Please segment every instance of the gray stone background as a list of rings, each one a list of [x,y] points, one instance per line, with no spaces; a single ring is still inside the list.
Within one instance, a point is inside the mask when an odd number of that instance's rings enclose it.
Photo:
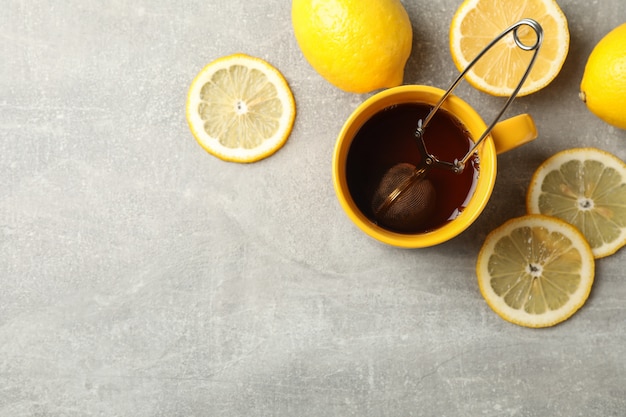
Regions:
[[[570,53],[560,75],[546,90],[517,100],[507,114],[531,112],[541,135],[534,143],[501,156],[496,187],[485,213],[462,235],[433,249],[407,250],[385,246],[363,235],[346,217],[335,198],[331,177],[331,157],[336,136],[344,120],[368,95],[347,94],[327,84],[304,60],[292,34],[289,0],[127,1],[64,0],[60,1],[5,0],[0,15],[0,409],[2,417],[45,416],[620,416],[626,415],[626,250],[597,262],[597,279],[588,303],[573,318],[551,329],[533,330],[506,323],[490,310],[478,291],[474,270],[477,253],[487,233],[510,218],[524,213],[524,194],[533,171],[547,156],[569,147],[596,146],[626,159],[626,131],[609,127],[586,110],[576,95],[586,59],[597,40],[626,19],[623,0],[561,0],[571,33]],[[298,112],[293,132],[285,147],[272,157],[252,165],[227,164],[207,154],[192,138],[184,117],[185,94],[192,78],[209,61],[237,51],[265,58],[283,73],[294,91]],[[405,72],[405,82],[447,87],[457,73],[448,50],[448,25],[461,0],[404,0],[414,28],[413,51]],[[485,95],[463,84],[457,92],[488,118],[498,110],[503,100]]]

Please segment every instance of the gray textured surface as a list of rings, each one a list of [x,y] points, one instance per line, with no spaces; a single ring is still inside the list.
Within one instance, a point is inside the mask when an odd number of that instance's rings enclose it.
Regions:
[[[510,114],[528,111],[535,117],[541,135],[536,142],[500,157],[500,172],[491,202],[479,220],[461,236],[440,246],[422,250],[402,250],[378,244],[358,231],[341,211],[332,188],[330,163],[335,137],[348,114],[366,97],[341,92],[325,83],[303,60],[291,32],[289,1],[122,1],[67,0],[54,2],[27,0],[4,3],[0,16],[0,413],[2,417],[46,416],[626,416],[626,250],[598,262],[596,284],[586,306],[570,320],[549,330],[529,330],[504,322],[491,311],[478,292],[473,267],[485,234],[508,218],[523,214],[525,189],[537,164],[558,150],[575,146],[597,146],[626,159],[626,132],[612,128],[592,116],[576,98],[587,54],[604,33],[626,20],[626,10],[621,0],[561,0],[571,31],[571,52],[560,76],[546,90],[515,102]],[[185,93],[191,80],[208,61],[239,51],[265,58],[281,70],[293,89],[299,110],[293,133],[285,147],[271,158],[252,165],[227,164],[207,154],[193,141],[184,118]],[[446,87],[456,74],[448,50],[448,24],[460,0],[406,1],[416,36],[404,81]],[[458,91],[488,119],[503,102],[467,88]]]

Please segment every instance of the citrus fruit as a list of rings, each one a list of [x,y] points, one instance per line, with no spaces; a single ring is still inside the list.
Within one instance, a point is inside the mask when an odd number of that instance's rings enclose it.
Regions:
[[[562,220],[552,217],[540,215],[527,215],[510,220],[494,230],[487,237],[479,253],[476,269],[480,291],[489,306],[503,319],[525,327],[548,327],[564,321],[577,311],[585,302],[590,292],[594,278],[595,263],[591,250],[585,239],[577,229]]]
[[[303,54],[313,68],[330,83],[347,92],[366,93],[378,89],[396,86],[402,84],[405,64],[410,54],[412,45],[412,27],[408,14],[399,0],[375,0],[371,1],[355,0],[292,0],[292,23],[296,39]]]
[[[224,160],[244,163],[257,161],[271,155],[283,146],[290,134],[295,116],[295,104],[292,93],[286,81],[280,72],[264,60],[243,54],[232,54],[218,59],[208,64],[200,71],[191,84],[186,101],[186,117],[192,133],[200,145],[210,153]]]
[[[626,22],[611,31],[599,41],[592,51],[586,64],[580,87],[580,97],[590,111],[604,121],[622,129],[626,129],[626,114],[625,110],[626,104]]]
[[[626,243],[626,164],[614,155],[595,148],[574,148],[557,153],[549,158],[535,171],[528,190],[526,204],[529,213],[538,213],[558,217],[578,228],[588,241],[596,258],[600,258],[613,254]]]
[[[559,73],[563,65],[569,49],[569,32],[566,17],[554,0],[465,0],[457,10],[452,20],[449,33],[451,55],[459,71],[464,70],[473,59],[494,39],[502,32],[523,18],[535,19],[543,28],[544,36],[537,59],[532,70],[517,95],[522,96],[538,91],[548,85]],[[466,78],[470,84],[479,90],[497,96],[508,96],[513,92],[525,72],[534,52],[521,50],[514,42],[513,34],[511,33],[490,49],[467,74]],[[527,26],[521,26],[518,31],[520,39],[526,46],[535,45],[537,38],[534,30]]]

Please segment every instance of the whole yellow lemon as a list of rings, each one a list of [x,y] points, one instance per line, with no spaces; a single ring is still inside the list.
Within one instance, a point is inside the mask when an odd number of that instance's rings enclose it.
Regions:
[[[304,56],[315,70],[330,83],[345,91],[357,93],[365,93],[402,84],[406,62],[410,54],[412,45],[412,26],[408,15],[400,0],[292,0],[292,22],[295,36]]]
[[[601,119],[610,124],[626,130],[626,22],[611,31],[599,41],[590,54],[584,72],[580,88],[580,98],[585,102],[588,109]]]

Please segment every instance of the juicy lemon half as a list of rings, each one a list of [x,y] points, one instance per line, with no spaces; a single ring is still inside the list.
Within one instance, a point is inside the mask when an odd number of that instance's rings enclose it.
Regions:
[[[480,291],[487,303],[499,316],[508,321],[526,327],[545,327],[552,326],[565,320],[574,314],[587,300],[593,283],[595,266],[593,254],[584,237],[576,228],[557,218],[540,215],[528,215],[510,220],[490,233],[487,237],[479,253],[476,269]]]
[[[589,243],[596,258],[601,258],[612,254],[626,244],[626,164],[614,155],[596,148],[574,148],[557,153],[548,159],[535,171],[528,190],[526,204],[529,213],[538,213],[558,217],[573,225],[580,230]]]
[[[465,0],[457,10],[451,23],[450,32],[450,47],[452,58],[460,72],[484,49],[484,47],[503,31],[523,18],[533,18],[543,27],[544,38],[536,61],[531,72],[517,95],[522,96],[535,92],[548,85],[559,73],[565,61],[569,48],[569,32],[566,17],[554,0]],[[509,34],[486,53],[467,74],[467,81],[478,90],[497,96],[508,96],[512,93],[524,74],[534,52],[521,50],[514,42],[513,34]],[[530,27],[521,26],[518,32],[521,41],[528,46],[536,44],[536,34]]]
[[[210,63],[202,69],[192,82],[188,93],[186,105],[186,116],[191,132],[200,145],[210,153],[226,161],[247,163],[257,161],[271,155],[283,146],[291,133],[296,113],[293,95],[285,79],[279,71],[264,60],[243,54],[235,54],[220,58]]]

